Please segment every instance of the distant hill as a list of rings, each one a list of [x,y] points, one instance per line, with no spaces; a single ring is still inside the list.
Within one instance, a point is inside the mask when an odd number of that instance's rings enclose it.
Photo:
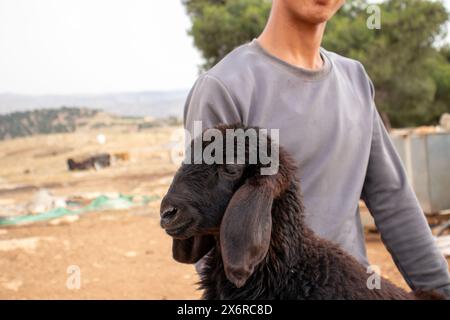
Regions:
[[[145,91],[143,92],[88,95],[24,95],[4,93],[0,95],[0,114],[5,114],[13,112],[34,110],[38,109],[59,108],[63,106],[85,107],[86,108],[102,110],[106,112],[121,116],[148,116],[154,118],[166,118],[171,116],[182,117],[184,102],[188,93],[187,91],[179,91],[161,92]]]
[[[171,116],[163,118],[143,117],[135,116],[121,116],[98,110],[74,107],[63,107],[55,109],[42,109],[38,110],[14,112],[9,114],[0,115],[0,140],[3,140],[40,134],[64,133],[68,133],[76,131],[96,131],[105,129],[112,130],[117,130],[120,132],[133,132],[146,130],[156,127],[164,126],[181,125],[181,120],[179,117]]]
[[[84,120],[89,119],[98,114],[98,111],[94,110],[75,108],[62,108],[60,109],[51,109],[31,111],[21,112],[17,112],[5,115],[0,115],[0,140],[33,135],[38,134],[63,133],[75,131],[79,125]]]

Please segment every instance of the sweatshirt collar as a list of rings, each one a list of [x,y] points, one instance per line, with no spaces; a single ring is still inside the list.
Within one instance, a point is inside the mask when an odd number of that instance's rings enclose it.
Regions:
[[[320,48],[320,54],[324,62],[323,66],[319,69],[313,70],[300,67],[291,64],[275,56],[270,53],[260,45],[257,39],[253,39],[248,45],[253,49],[266,58],[271,62],[276,65],[284,69],[289,72],[291,72],[304,79],[313,81],[322,79],[327,76],[330,72],[332,68],[332,63],[326,52],[323,48]]]

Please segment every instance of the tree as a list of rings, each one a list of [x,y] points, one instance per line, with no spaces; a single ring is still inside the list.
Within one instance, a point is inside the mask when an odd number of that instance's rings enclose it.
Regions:
[[[259,35],[263,29],[268,17],[270,10],[271,2],[267,0],[184,0],[183,2],[192,21],[192,27],[189,33],[193,36],[195,46],[201,51],[205,60],[204,69],[208,69],[220,61],[223,57],[237,46],[249,41]]]
[[[431,123],[437,123],[443,113],[450,113],[450,47],[444,47],[436,54],[435,58],[429,60],[428,65],[430,71],[431,69],[431,75],[433,79],[436,84],[436,89],[434,97],[434,101],[430,111]]]
[[[370,30],[366,24],[369,16],[366,11],[368,4],[368,0],[356,0],[344,6],[328,24],[323,43],[324,48],[362,62],[374,83],[376,91],[375,99],[379,110],[386,113],[394,127],[409,126],[436,123],[442,112],[450,112],[450,58],[450,47],[445,47],[439,50],[434,46],[445,35],[445,22],[450,18],[442,3],[428,0],[388,0],[380,4],[381,12],[381,29]],[[206,59],[203,68],[207,69],[215,64],[234,48],[258,36],[263,29],[270,11],[271,2],[267,0],[183,0],[193,24],[190,33],[194,38],[194,43]]]
[[[366,27],[367,14],[366,10],[368,3],[362,0],[356,4],[345,6],[338,15],[329,22],[323,43],[324,47],[330,50],[361,61],[366,68],[374,83],[376,91],[375,100],[380,111],[387,113],[393,126],[411,126],[436,122],[444,107],[441,101],[436,101],[437,96],[442,96],[437,93],[440,84],[436,81],[444,81],[445,66],[449,64],[442,60],[434,45],[444,34],[444,26],[449,17],[442,3],[422,0],[390,0],[381,4],[381,30],[371,30]],[[450,99],[446,104],[450,105]]]

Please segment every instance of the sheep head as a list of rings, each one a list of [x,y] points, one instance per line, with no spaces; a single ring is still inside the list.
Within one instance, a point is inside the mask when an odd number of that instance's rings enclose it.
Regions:
[[[253,272],[255,268],[266,256],[270,244],[272,221],[271,211],[273,200],[286,190],[294,173],[294,169],[284,152],[265,133],[256,128],[246,128],[239,125],[232,126],[220,125],[213,128],[215,133],[213,140],[210,129],[205,130],[202,135],[193,140],[190,146],[188,160],[183,163],[177,172],[169,189],[161,204],[161,225],[169,235],[173,237],[173,257],[179,262],[194,263],[203,257],[215,244],[217,239],[223,260],[226,276],[237,287],[242,287]],[[276,168],[267,174],[262,173],[270,165],[261,155],[265,153],[277,161]],[[215,158],[214,162],[204,159],[199,160],[199,150],[204,157],[206,151]],[[230,130],[244,134],[245,138],[241,140],[229,134]],[[222,144],[217,144],[218,134],[222,134]],[[233,149],[232,155],[226,152],[226,148]],[[268,150],[261,150],[264,146]]]

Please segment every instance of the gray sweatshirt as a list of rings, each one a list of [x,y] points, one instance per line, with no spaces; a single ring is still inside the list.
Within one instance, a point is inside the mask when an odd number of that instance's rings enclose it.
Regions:
[[[238,123],[270,129],[279,129],[280,143],[296,161],[306,209],[306,222],[318,235],[338,244],[363,264],[368,265],[363,230],[360,218],[358,202],[362,198],[372,214],[383,241],[411,289],[437,289],[450,295],[450,285],[447,262],[438,250],[417,199],[408,181],[402,164],[384,127],[374,104],[374,88],[361,63],[321,49],[324,64],[321,69],[312,71],[296,67],[281,60],[264,50],[257,39],[230,52],[224,59],[198,79],[188,96],[184,114],[185,126],[193,135],[193,121],[202,120],[204,129],[219,123]]]

